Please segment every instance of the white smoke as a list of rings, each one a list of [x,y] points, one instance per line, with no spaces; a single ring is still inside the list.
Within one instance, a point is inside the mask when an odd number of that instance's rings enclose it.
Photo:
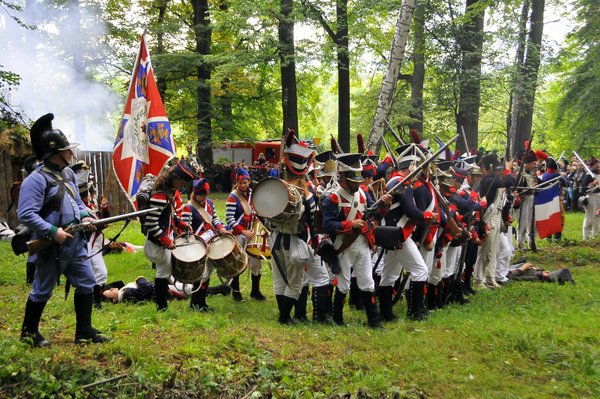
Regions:
[[[8,102],[13,109],[21,110],[24,115],[33,121],[51,111],[55,116],[53,127],[60,129],[67,135],[70,141],[80,143],[81,150],[108,151],[112,148],[118,125],[121,100],[119,95],[99,80],[109,80],[108,76],[99,72],[108,62],[104,57],[110,52],[101,43],[105,33],[105,27],[101,21],[99,10],[90,2],[81,2],[80,11],[50,6],[47,1],[27,0],[27,7],[22,0],[22,11],[12,10],[0,14],[0,63],[4,69],[18,74],[21,79],[19,87],[9,93]],[[82,67],[75,67],[73,60],[76,54],[80,55]],[[27,29],[16,22],[13,17],[38,29]],[[78,20],[82,21],[78,27],[72,23]]]

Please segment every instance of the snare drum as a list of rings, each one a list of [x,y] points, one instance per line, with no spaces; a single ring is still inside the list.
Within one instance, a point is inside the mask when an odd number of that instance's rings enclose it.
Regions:
[[[206,266],[208,249],[206,244],[199,236],[191,235],[183,235],[175,239],[176,248],[171,251],[172,274],[174,279],[182,283],[192,283],[202,279]]]
[[[214,268],[219,276],[224,279],[231,279],[241,274],[247,268],[248,262],[248,257],[245,251],[242,250],[235,236],[229,233],[225,233],[217,235],[211,239],[208,245],[208,261]]]

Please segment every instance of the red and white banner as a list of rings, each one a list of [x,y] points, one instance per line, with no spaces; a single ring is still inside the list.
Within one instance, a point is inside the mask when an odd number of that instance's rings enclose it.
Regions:
[[[139,52],[134,66],[126,103],[117,138],[114,144],[113,157],[113,167],[119,184],[137,210],[135,198],[142,180],[147,173],[157,175],[168,161],[175,156],[176,149],[171,130],[171,126],[166,114],[162,100],[158,91],[144,34],[142,35]]]

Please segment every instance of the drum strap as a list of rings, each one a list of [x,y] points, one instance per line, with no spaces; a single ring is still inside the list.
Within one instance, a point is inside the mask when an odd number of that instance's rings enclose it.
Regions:
[[[276,238],[273,247],[271,254],[273,258],[275,264],[285,284],[289,287],[288,279],[287,278],[287,274],[283,265],[280,261],[279,257],[276,251],[280,249],[282,236],[287,236],[288,246],[288,250],[290,242],[290,235],[284,234],[279,233]],[[284,246],[285,248],[285,241]]]
[[[205,223],[212,224],[212,219],[213,217],[207,212],[208,202],[205,202],[205,205],[203,206],[195,201],[194,202],[193,200],[189,202],[199,213],[201,217]]]
[[[252,209],[249,203],[249,199],[246,199],[246,196],[237,189],[234,189],[232,192],[236,198],[237,198],[241,205],[243,209],[245,215],[251,215],[252,211]]]

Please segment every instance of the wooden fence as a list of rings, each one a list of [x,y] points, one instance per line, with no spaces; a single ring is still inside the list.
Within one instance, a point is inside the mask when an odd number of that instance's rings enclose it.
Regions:
[[[114,174],[112,163],[112,152],[78,151],[75,156],[80,160],[84,160],[90,167],[91,171],[94,176],[98,201],[105,195],[107,198],[113,215],[121,214],[134,211],[133,207],[120,187]],[[105,186],[108,179],[110,180],[108,188]]]
[[[75,154],[78,159],[83,160],[88,164],[95,178],[95,182],[98,192],[98,199],[105,195],[108,199],[112,214],[115,215],[133,211],[133,207],[119,186],[112,167],[112,152],[79,151]],[[18,224],[16,209],[17,204],[14,204],[8,212],[8,208],[11,202],[10,195],[10,188],[13,182],[22,178],[23,174],[22,170],[25,156],[11,154],[11,150],[7,149],[0,149],[0,220],[6,220],[12,229]],[[112,175],[108,188],[105,187],[110,175]]]

